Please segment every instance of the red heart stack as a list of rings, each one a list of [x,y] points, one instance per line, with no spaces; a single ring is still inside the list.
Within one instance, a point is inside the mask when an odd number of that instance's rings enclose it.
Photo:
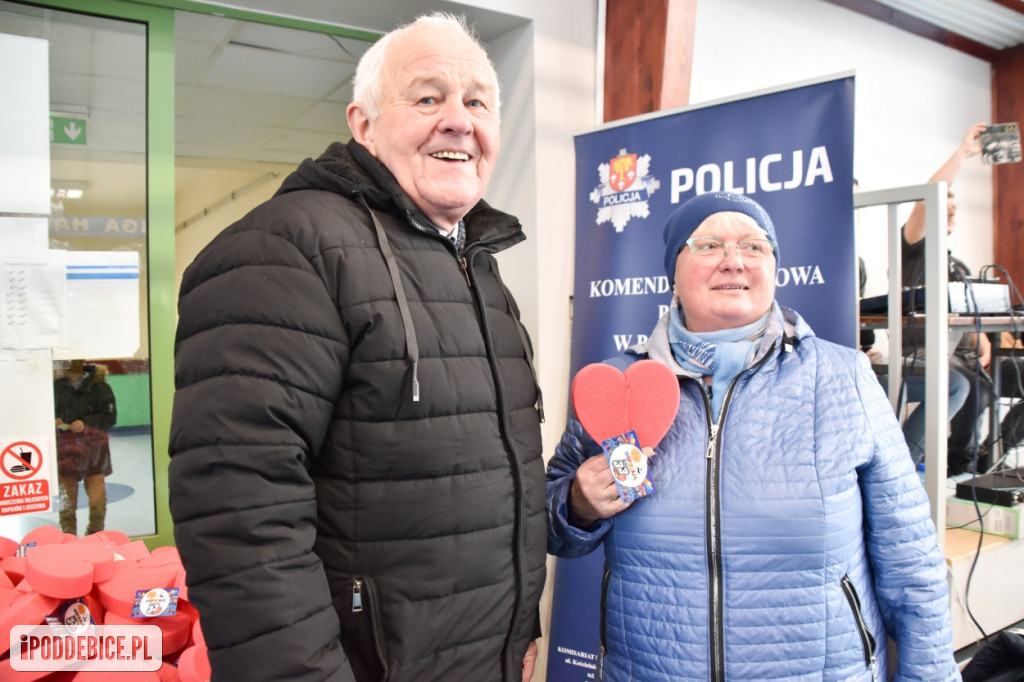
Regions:
[[[174,547],[159,547],[150,552],[142,541],[132,541],[126,534],[116,531],[103,531],[80,538],[63,532],[55,526],[42,526],[29,532],[19,541],[0,537],[0,680],[40,680],[50,682],[85,682],[89,680],[123,680],[161,682],[205,682],[211,677],[205,641],[200,631],[197,611],[188,603],[184,568]],[[29,672],[12,670],[10,659],[10,633],[15,626],[32,626],[46,624],[48,616],[56,616],[63,622],[56,610],[68,600],[81,600],[74,608],[99,625],[156,625],[161,629],[163,663],[158,671],[75,671]],[[179,589],[175,615],[133,618],[137,592],[158,589]]]

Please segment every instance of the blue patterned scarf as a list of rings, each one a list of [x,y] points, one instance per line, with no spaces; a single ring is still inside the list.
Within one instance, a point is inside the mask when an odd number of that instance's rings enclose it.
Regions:
[[[712,387],[718,387],[717,391],[710,389],[713,419],[717,422],[726,390],[731,381],[752,362],[756,347],[755,342],[763,335],[766,328],[770,312],[747,326],[700,333],[689,332],[684,326],[682,309],[677,305],[669,318],[668,338],[675,359],[683,369],[702,375],[712,375]]]

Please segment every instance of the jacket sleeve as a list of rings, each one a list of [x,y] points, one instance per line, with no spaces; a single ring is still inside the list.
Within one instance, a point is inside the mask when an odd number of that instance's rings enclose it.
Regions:
[[[588,554],[597,548],[613,524],[609,519],[599,520],[586,530],[574,525],[569,504],[569,494],[578,468],[587,458],[602,452],[601,447],[587,435],[579,421],[571,418],[553,456],[548,464],[546,486],[548,526],[548,553],[557,556],[571,558]]]
[[[348,346],[338,312],[312,262],[283,239],[261,232],[223,234],[191,266],[182,284],[175,355],[176,386],[170,440],[169,492],[175,539],[186,570],[189,601],[198,609],[215,681],[268,679],[349,681],[354,678],[339,641],[339,626],[322,563],[313,550],[318,518],[314,484],[308,469],[326,435],[347,362]]]
[[[860,483],[864,501],[868,552],[874,578],[874,590],[887,631],[897,646],[899,667],[892,680],[960,680],[952,645],[952,628],[945,560],[938,546],[928,498],[916,473],[899,424],[886,397],[865,356],[858,355],[856,380],[866,418],[875,444],[873,456],[860,471]]]

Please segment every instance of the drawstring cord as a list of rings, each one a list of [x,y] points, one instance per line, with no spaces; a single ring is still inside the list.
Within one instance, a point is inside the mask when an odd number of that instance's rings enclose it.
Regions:
[[[358,196],[370,215],[378,238],[380,249],[385,259],[395,292],[404,327],[407,350],[411,362],[412,376],[412,400],[417,403],[420,399],[420,392],[418,378],[419,349],[405,291],[396,260],[382,224],[376,214],[367,204],[364,197]],[[527,358],[527,363],[533,379],[537,396],[537,408],[540,421],[545,422],[542,394],[534,365],[532,348],[521,322],[517,317],[510,293],[502,282],[501,289],[514,322]]]
[[[420,392],[418,378],[418,369],[419,351],[408,303],[397,264],[384,229],[376,214],[367,204],[364,198],[360,194],[360,199],[372,218],[377,235],[381,252],[384,256],[396,295],[397,302],[403,321],[407,350],[411,362],[412,376],[412,400],[417,403],[420,399]]]

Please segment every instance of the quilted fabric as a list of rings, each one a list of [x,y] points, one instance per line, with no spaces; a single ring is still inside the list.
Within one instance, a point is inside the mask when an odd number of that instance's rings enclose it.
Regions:
[[[392,682],[471,679],[520,680],[523,655],[537,633],[538,605],[545,578],[543,468],[536,386],[529,362],[529,343],[492,254],[523,239],[518,221],[481,203],[465,218],[466,246],[461,254],[433,228],[418,228],[407,200],[385,168],[354,142],[333,145],[321,159],[305,161],[274,197],[222,232],[189,267],[183,279],[176,347],[176,390],[170,438],[170,504],[177,544],[187,571],[190,600],[200,611],[215,681],[267,679],[301,681],[388,679]]]
[[[945,562],[937,547],[927,497],[915,473],[898,422],[864,355],[818,338],[795,312],[777,310],[776,328],[763,339],[755,365],[737,378],[723,407],[716,448],[709,449],[710,405],[697,378],[680,375],[681,402],[677,417],[651,464],[656,491],[616,516],[584,530],[570,524],[566,499],[577,466],[601,450],[572,419],[548,467],[549,553],[577,557],[604,546],[608,573],[602,629],[604,640],[603,680],[621,680],[885,680],[887,635],[899,645],[894,680],[959,680],[953,654]],[[648,354],[679,370],[665,348],[665,318],[648,343],[615,360],[619,364]],[[714,657],[715,630],[720,631],[721,658]],[[872,650],[865,631],[878,643]]]

